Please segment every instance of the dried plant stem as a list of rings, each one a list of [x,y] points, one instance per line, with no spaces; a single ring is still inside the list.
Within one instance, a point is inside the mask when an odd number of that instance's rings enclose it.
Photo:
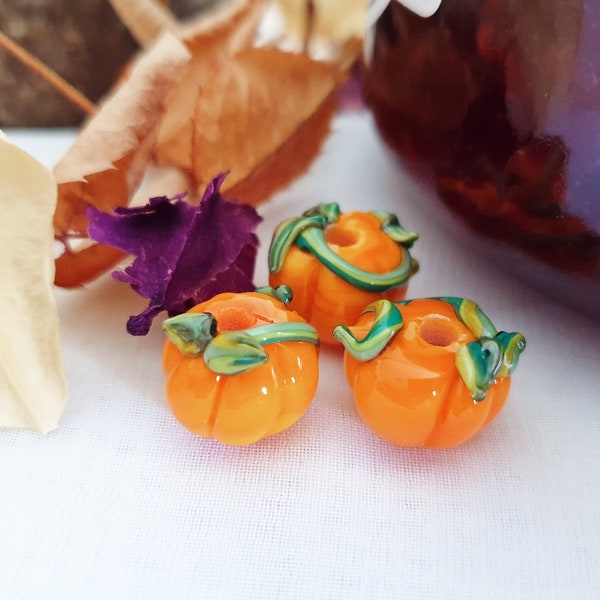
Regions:
[[[61,95],[71,102],[88,115],[93,115],[97,110],[95,104],[44,63],[38,59],[9,37],[0,31],[0,46],[31,70],[36,73],[55,88]]]
[[[304,53],[308,54],[310,42],[312,38],[313,34],[314,27],[316,14],[316,8],[315,4],[313,0],[306,0],[305,7],[305,20],[304,37],[302,47]]]

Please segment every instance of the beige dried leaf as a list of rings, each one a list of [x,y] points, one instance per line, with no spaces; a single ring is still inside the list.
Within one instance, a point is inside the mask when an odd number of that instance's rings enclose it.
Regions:
[[[0,202],[0,235],[4,248],[0,261],[0,279],[3,283],[0,298],[0,310],[2,317],[0,352],[0,427],[30,429],[46,433],[56,427],[67,401],[67,384],[60,345],[58,316],[52,287],[54,271],[52,217],[56,203],[57,187],[52,174],[32,157],[14,145],[3,134],[0,138]]]
[[[287,32],[300,44],[309,33],[309,42],[342,44],[351,39],[362,39],[366,32],[368,0],[313,0],[311,4],[306,0],[275,0],[281,11]]]
[[[142,47],[148,47],[158,39],[164,32],[176,33],[179,24],[163,1],[154,0],[109,0],[114,10],[131,34]]]

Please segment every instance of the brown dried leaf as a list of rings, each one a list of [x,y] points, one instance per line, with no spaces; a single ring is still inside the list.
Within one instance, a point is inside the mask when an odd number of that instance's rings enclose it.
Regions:
[[[0,352],[0,427],[23,428],[46,432],[56,427],[67,401],[67,386],[60,345],[58,316],[52,289],[53,272],[52,239],[52,215],[56,201],[56,184],[51,173],[33,158],[9,142],[0,132],[0,212],[0,238],[5,248],[0,258],[0,278],[3,287],[0,298],[2,317]]]
[[[238,200],[255,206],[266,200],[274,193],[283,188],[307,170],[317,155],[322,144],[330,131],[330,123],[337,109],[338,101],[335,94],[331,94],[307,120],[299,126],[294,135],[283,143],[281,147],[261,164],[256,166],[254,171],[250,172],[246,178],[226,191],[229,196]]]
[[[54,282],[57,286],[65,288],[74,288],[80,286],[117,265],[126,255],[124,252],[104,244],[94,243],[76,251],[67,250],[56,259],[55,264],[56,269]]]
[[[55,235],[60,240],[86,235],[88,221],[84,211],[90,204],[102,210],[109,210],[117,206],[127,205],[133,192],[139,185],[150,160],[157,122],[164,109],[164,98],[191,57],[184,45],[173,36],[167,34],[133,66],[128,77],[107,100],[95,117],[90,120],[54,170],[58,185],[58,201],[54,219]],[[65,260],[57,263],[57,281],[72,279],[72,275],[62,271],[69,265],[74,265],[76,254]],[[86,272],[89,265],[81,271]]]
[[[194,177],[188,191],[203,190],[216,173],[230,171],[223,191],[233,191],[239,200],[253,204],[258,203],[305,171],[318,152],[336,108],[337,92],[344,78],[347,65],[318,62],[303,54],[294,54],[275,49],[256,49],[255,43],[265,2],[261,0],[236,0],[217,7],[216,11],[176,28],[178,39],[166,33],[157,46],[145,52],[124,81],[107,100],[97,116],[91,120],[55,170],[59,185],[59,199],[55,217],[55,234],[65,245],[65,251],[56,263],[56,283],[70,288],[88,281],[114,265],[121,255],[106,247],[93,245],[76,252],[70,241],[87,235],[86,209],[90,204],[105,212],[129,204],[145,173],[154,162],[177,170],[184,175],[171,181]],[[354,55],[359,47],[346,41],[343,45]]]
[[[196,100],[200,90],[211,85],[212,80],[218,73],[227,68],[232,55],[239,50],[250,47],[254,40],[264,4],[263,0],[237,0],[221,9],[189,24],[181,29],[181,38],[190,51],[192,58],[179,85],[173,89],[167,101],[164,116],[159,129],[155,152],[157,162],[174,166],[188,171],[192,170],[192,146]]]
[[[312,60],[307,55],[286,53],[275,49],[253,48],[239,53],[230,61],[227,70],[221,71],[199,95],[196,108],[193,156],[193,172],[199,187],[204,187],[216,172],[230,171],[223,187],[224,193],[243,202],[257,204],[304,172],[316,155],[321,144],[329,130],[329,125],[336,108],[337,92],[343,78],[338,68],[332,65]]]

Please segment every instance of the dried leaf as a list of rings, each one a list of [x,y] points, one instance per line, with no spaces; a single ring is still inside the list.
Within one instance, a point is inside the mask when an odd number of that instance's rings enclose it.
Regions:
[[[323,142],[330,132],[330,123],[337,109],[338,103],[336,95],[332,94],[319,106],[318,110],[299,126],[294,135],[284,142],[279,148],[243,180],[233,187],[226,189],[227,194],[251,205],[256,206],[270,197],[273,193],[284,188],[309,168],[317,155]]]
[[[170,47],[147,51],[124,83],[119,86],[55,170],[59,183],[59,200],[55,218],[56,237],[65,243],[65,252],[57,261],[56,284],[70,287],[82,284],[114,265],[123,255],[110,248],[95,245],[76,252],[70,241],[87,236],[87,207],[92,206],[104,212],[128,205],[149,166],[166,165],[193,179],[189,181],[192,200],[207,186],[214,173],[230,172],[224,189],[239,201],[256,205],[303,173],[317,154],[337,106],[337,97],[347,66],[316,61],[305,55],[288,53],[274,48],[256,49],[255,44],[265,2],[261,0],[236,0],[218,6],[216,11],[176,28],[179,41],[166,34]],[[347,46],[355,56],[357,46]],[[149,164],[151,150],[155,163]],[[165,190],[154,195],[172,194]]]
[[[65,288],[74,288],[92,280],[100,274],[105,272],[114,267],[127,255],[123,252],[103,244],[95,243],[91,244],[85,244],[83,248],[76,251],[66,251],[55,260],[55,285]]]
[[[195,107],[198,93],[211,85],[212,80],[222,71],[228,69],[231,56],[241,49],[251,47],[256,34],[264,2],[257,0],[237,0],[219,11],[205,16],[182,29],[181,38],[189,50],[192,57],[179,85],[172,90],[167,101],[163,118],[159,129],[155,152],[157,162],[174,166],[188,171],[192,170],[192,148]]]
[[[180,41],[167,34],[133,67],[127,79],[106,102],[96,116],[91,119],[54,170],[58,185],[58,201],[54,219],[56,239],[66,241],[71,237],[86,237],[88,221],[85,212],[88,204],[104,210],[127,205],[133,192],[139,185],[149,162],[157,121],[163,110],[165,96],[191,57]],[[63,268],[71,268],[78,258],[76,253],[67,260],[57,262],[57,284],[69,280],[76,285],[83,283],[70,273],[64,273]],[[88,263],[80,272],[90,275]]]
[[[164,3],[156,0],[109,0],[116,13],[132,35],[142,47],[148,47],[158,39],[164,32],[176,33],[178,29],[178,23]]]
[[[328,44],[342,44],[351,39],[363,39],[367,28],[367,14],[368,0],[314,0],[310,3],[306,0],[275,0],[282,13],[286,29],[298,47],[302,48],[307,36],[309,41],[319,45]]]
[[[56,184],[52,174],[33,158],[12,144],[2,135],[0,139],[0,212],[0,239],[7,250],[0,258],[0,278],[2,282],[1,311],[3,318],[0,349],[0,427],[23,428],[46,432],[56,427],[67,401],[67,385],[60,346],[58,316],[52,289],[54,265],[52,251],[53,239],[51,222],[56,200]]]
[[[254,288],[252,280],[258,243],[254,230],[261,219],[251,207],[223,199],[218,191],[225,176],[219,176],[211,181],[199,206],[194,206],[177,197],[171,200],[166,197],[153,197],[145,207],[119,208],[111,215],[90,208],[90,236],[101,242],[110,244],[136,256],[135,261],[122,272],[113,273],[116,278],[131,285],[134,290],[151,301],[148,308],[139,315],[130,318],[127,327],[130,334],[143,336],[149,331],[153,318],[165,309],[171,316],[183,312],[195,304],[224,291],[247,291]]]
[[[266,48],[254,48],[240,52],[233,57],[227,69],[219,73],[199,95],[195,115],[196,124],[193,153],[193,172],[199,186],[205,186],[213,173],[228,170],[230,174],[224,185],[224,191],[243,202],[257,204],[304,172],[316,155],[321,144],[329,131],[329,125],[336,108],[336,95],[342,80],[340,70],[332,65],[316,61],[303,54],[294,54]]]

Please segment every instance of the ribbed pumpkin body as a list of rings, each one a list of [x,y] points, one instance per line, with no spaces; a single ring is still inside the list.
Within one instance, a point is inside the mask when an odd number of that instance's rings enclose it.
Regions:
[[[170,409],[181,424],[194,433],[207,438],[214,438],[228,445],[240,445],[249,444],[282,431],[294,424],[306,411],[315,393],[318,380],[318,346],[302,341],[279,342],[265,345],[264,349],[268,355],[268,361],[246,372],[233,375],[224,375],[211,371],[201,357],[187,357],[182,355],[174,344],[167,339],[163,352],[163,368],[167,377],[166,392]],[[232,294],[227,292],[194,307],[188,312],[211,313],[217,320],[218,332],[244,330],[274,323],[305,322],[298,314],[288,309],[278,299],[259,293]]]
[[[403,326],[376,359],[361,363],[346,352],[344,360],[346,376],[353,391],[358,412],[367,426],[383,439],[400,446],[451,447],[466,441],[495,418],[505,403],[510,387],[510,377],[496,378],[483,401],[475,402],[455,366],[456,353],[463,344],[473,341],[476,337],[458,317],[450,305],[437,299],[413,300],[401,308]],[[351,329],[358,339],[366,334],[372,326],[374,315],[366,312]]]

